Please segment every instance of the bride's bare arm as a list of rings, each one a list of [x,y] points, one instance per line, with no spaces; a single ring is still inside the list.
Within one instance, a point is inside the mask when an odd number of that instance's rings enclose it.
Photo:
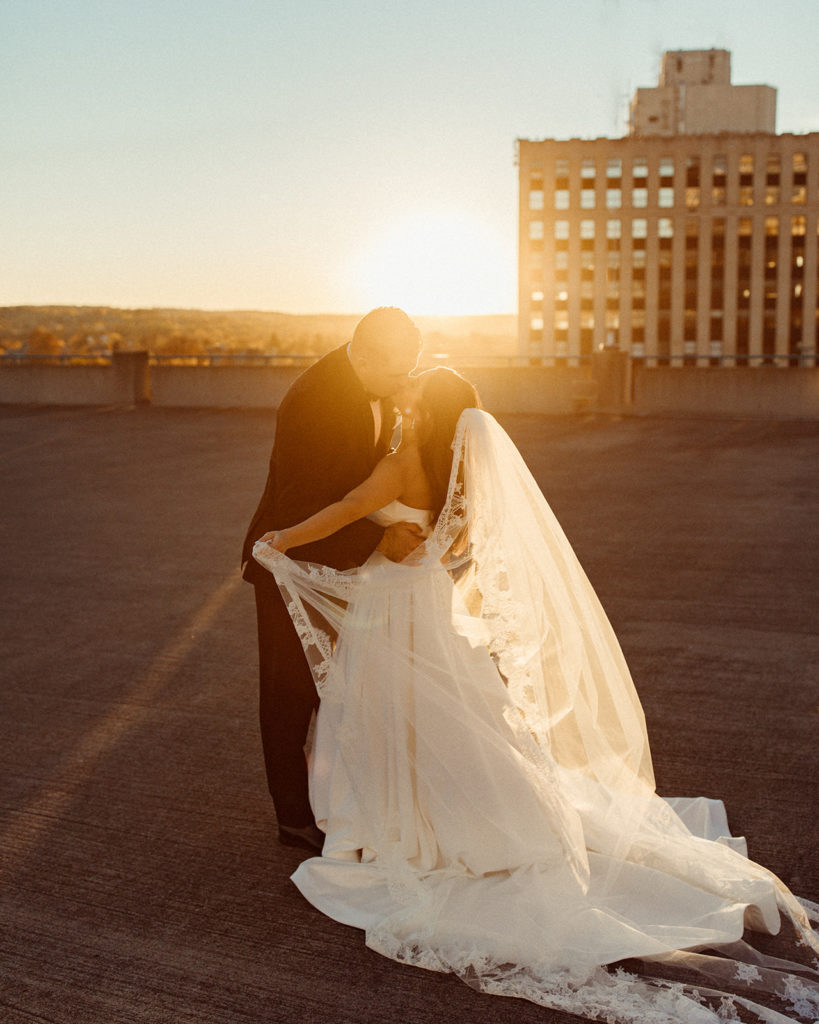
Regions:
[[[381,460],[368,478],[339,501],[326,507],[307,519],[291,527],[265,534],[260,539],[282,553],[289,549],[322,539],[353,522],[388,504],[404,491],[404,476],[399,458],[391,454]]]

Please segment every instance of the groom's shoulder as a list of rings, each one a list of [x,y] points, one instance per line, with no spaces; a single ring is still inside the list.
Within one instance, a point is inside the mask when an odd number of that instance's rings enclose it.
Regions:
[[[335,392],[340,389],[345,389],[351,374],[351,369],[346,352],[346,346],[342,346],[326,354],[300,374],[290,387],[283,401],[288,403],[309,400],[314,396],[329,391]]]

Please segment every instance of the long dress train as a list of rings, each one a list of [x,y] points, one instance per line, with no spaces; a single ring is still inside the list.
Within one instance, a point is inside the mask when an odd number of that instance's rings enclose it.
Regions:
[[[775,933],[784,914],[803,945],[819,952],[819,940],[809,921],[819,908],[796,899],[779,879],[746,857],[743,842],[729,836],[724,809],[717,800],[663,800],[656,795],[642,710],[613,631],[557,522],[511,441],[488,413],[468,409],[459,421],[447,504],[427,541],[423,559],[399,566],[375,556],[361,569],[346,573],[294,562],[258,543],[253,555],[274,573],[298,628],[322,698],[311,761],[311,803],[327,836],[322,857],[304,861],[292,878],[305,897],[329,917],[364,930],[368,946],[401,962],[456,974],[480,989],[607,1021],[638,1022],[813,1019],[819,1012],[819,973],[805,965],[766,958],[741,941],[745,927]],[[429,529],[430,514],[395,503],[378,514],[382,523],[410,519]],[[607,967],[635,957],[645,961],[640,973]]]

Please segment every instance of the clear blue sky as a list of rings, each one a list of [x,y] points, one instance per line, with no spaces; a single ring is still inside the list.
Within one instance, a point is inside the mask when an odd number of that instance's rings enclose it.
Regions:
[[[360,312],[376,304],[403,303],[415,314],[515,311],[516,183],[513,153],[515,138],[624,135],[628,99],[636,87],[654,85],[664,49],[723,47],[732,50],[734,84],[769,84],[778,87],[778,131],[819,131],[819,2],[799,0],[783,5],[757,0],[539,0],[424,0],[417,2],[310,0],[4,0],[0,6],[0,305],[49,303],[268,309],[290,312]]]

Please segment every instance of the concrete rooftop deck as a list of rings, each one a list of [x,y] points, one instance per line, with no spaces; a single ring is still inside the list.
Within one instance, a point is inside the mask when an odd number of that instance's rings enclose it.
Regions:
[[[6,1024],[29,1022],[227,1024],[291,1021],[337,1024],[528,1024],[574,1020],[529,1004],[475,994],[458,980],[396,965],[365,949],[359,933],[325,919],[304,902],[287,878],[299,856],[276,845],[255,721],[256,659],[252,592],[236,572],[242,536],[263,484],[275,419],[267,411],[6,407],[0,407],[2,560],[0,810],[0,1019]],[[747,835],[752,856],[778,873],[798,894],[819,899],[816,822],[817,738],[817,557],[819,542],[819,423],[520,417],[505,420],[576,548],[618,631],[647,713],[660,792],[723,797],[735,832]]]

